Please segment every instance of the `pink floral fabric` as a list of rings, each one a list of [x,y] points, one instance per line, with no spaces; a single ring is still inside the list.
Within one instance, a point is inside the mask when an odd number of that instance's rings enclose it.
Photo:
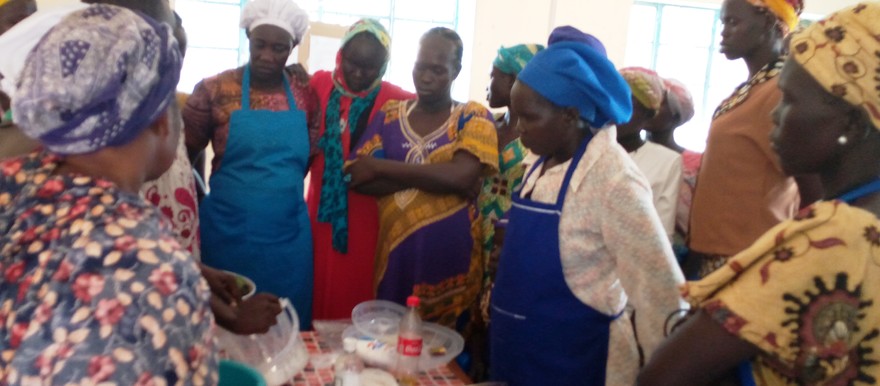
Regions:
[[[679,195],[676,216],[676,241],[683,245],[687,239],[689,229],[690,211],[698,173],[702,159],[702,153],[686,150],[681,155],[683,160],[682,175],[682,180]]]
[[[60,384],[177,385],[215,385],[217,381],[217,361],[213,339],[214,319],[208,304],[210,291],[194,260],[172,236],[169,225],[156,208],[136,194],[120,191],[110,181],[78,175],[55,175],[61,158],[38,152],[0,162],[0,340],[0,385]]]
[[[200,258],[198,205],[193,170],[185,148],[183,135],[181,135],[177,150],[176,157],[171,166],[159,179],[144,184],[141,190],[142,194],[149,202],[158,207],[162,214],[170,221],[173,232],[178,242],[198,260]]]

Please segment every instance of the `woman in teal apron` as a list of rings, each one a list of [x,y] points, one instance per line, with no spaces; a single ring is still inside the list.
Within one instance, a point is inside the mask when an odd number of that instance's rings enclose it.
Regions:
[[[243,10],[242,25],[249,32],[251,59],[247,65],[204,80],[197,86],[184,111],[187,134],[187,146],[192,156],[211,141],[215,152],[210,180],[210,192],[201,203],[200,212],[203,263],[209,266],[239,273],[253,279],[259,291],[290,299],[298,313],[303,330],[310,327],[313,278],[312,247],[309,220],[303,197],[303,183],[310,155],[309,120],[316,105],[308,85],[292,86],[284,73],[285,63],[308,22],[304,13],[289,0],[257,0],[247,4]]]
[[[623,149],[617,143],[614,125],[629,120],[632,109],[629,87],[601,51],[579,42],[556,42],[534,56],[518,76],[511,93],[512,109],[523,144],[541,158],[533,163],[519,191],[515,192],[491,301],[490,344],[490,378],[512,385],[573,385],[588,386],[633,385],[639,368],[639,340],[647,354],[663,337],[662,325],[666,315],[682,306],[677,287],[683,281],[668,240],[651,202],[650,186]],[[623,310],[632,305],[638,318]],[[638,328],[638,341],[632,326]]]

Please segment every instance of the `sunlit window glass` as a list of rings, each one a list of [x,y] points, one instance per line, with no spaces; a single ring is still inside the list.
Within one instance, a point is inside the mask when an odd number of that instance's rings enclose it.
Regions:
[[[376,0],[303,0],[296,3],[308,12],[311,21],[348,26],[363,16],[378,19],[391,33],[393,42],[390,63],[385,79],[409,90],[413,90],[411,71],[418,49],[418,38],[431,27],[442,26],[455,29],[461,36],[467,48],[472,42],[475,0],[434,0],[430,2],[420,1]],[[246,38],[238,26],[241,8],[248,0],[176,0],[175,7],[183,19],[189,38],[189,47],[179,87],[180,91],[191,92],[195,84],[202,79],[228,69],[244,64],[248,59]],[[459,100],[466,100],[468,91],[470,59],[466,48],[462,71],[453,89],[453,96]]]

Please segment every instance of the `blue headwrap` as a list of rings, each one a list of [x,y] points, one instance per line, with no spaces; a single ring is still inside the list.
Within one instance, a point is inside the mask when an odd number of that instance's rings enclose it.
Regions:
[[[574,27],[570,26],[562,26],[554,29],[551,33],[548,39],[548,46],[556,43],[565,41],[578,42],[586,44],[603,55],[607,57],[606,49],[599,39],[592,35],[585,33]]]
[[[170,26],[124,8],[108,5],[98,4],[70,14],[44,36],[28,57],[20,78],[13,107],[16,123],[25,134],[40,141],[50,151],[64,155],[90,153],[109,146],[118,146],[128,143],[160,116],[172,99],[181,69],[181,56]]]
[[[518,79],[557,106],[578,108],[580,118],[587,122],[594,128],[600,128],[609,123],[620,124],[630,120],[633,108],[630,88],[611,62],[602,54],[584,43],[563,41],[554,43],[539,53],[530,61],[519,75]]]

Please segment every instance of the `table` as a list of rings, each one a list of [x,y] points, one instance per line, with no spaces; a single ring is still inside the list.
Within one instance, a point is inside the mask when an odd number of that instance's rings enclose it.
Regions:
[[[453,360],[449,365],[436,368],[420,374],[419,381],[419,385],[432,386],[463,386],[471,382]],[[332,386],[334,377],[332,367],[327,367],[319,369],[314,368],[310,362],[305,369],[299,374],[294,379],[289,385],[300,386]],[[330,348],[322,341],[318,333],[311,331],[300,333],[310,355],[325,354],[331,352]]]

